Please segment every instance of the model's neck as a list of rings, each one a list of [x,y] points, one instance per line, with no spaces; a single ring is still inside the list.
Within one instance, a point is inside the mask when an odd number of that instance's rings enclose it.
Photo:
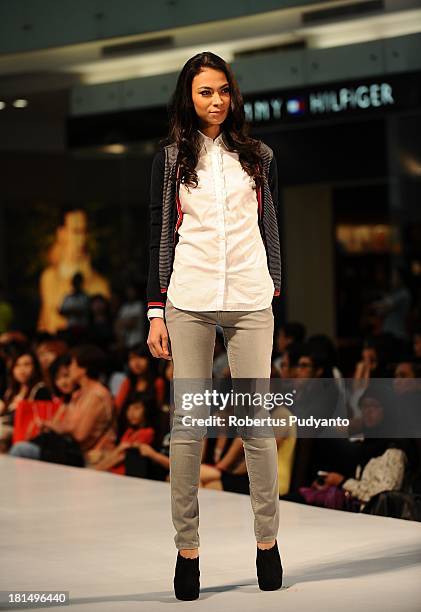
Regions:
[[[200,130],[203,134],[214,140],[219,136],[221,132],[221,128],[218,124],[214,126],[213,125],[209,126],[201,127]]]

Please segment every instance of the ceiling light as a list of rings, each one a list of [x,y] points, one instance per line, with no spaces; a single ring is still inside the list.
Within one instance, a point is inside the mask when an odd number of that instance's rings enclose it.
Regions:
[[[125,145],[120,143],[116,143],[114,144],[105,145],[100,149],[104,152],[111,154],[123,154],[127,152],[129,148]]]
[[[25,99],[17,99],[13,102],[13,106],[16,108],[24,108],[28,105],[28,101]]]
[[[6,103],[4,101],[0,101],[0,110],[2,110],[6,107]]]

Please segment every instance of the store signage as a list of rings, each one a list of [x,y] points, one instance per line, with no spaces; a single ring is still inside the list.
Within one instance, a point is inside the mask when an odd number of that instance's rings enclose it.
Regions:
[[[395,104],[393,89],[391,84],[387,82],[362,84],[352,87],[340,87],[332,89],[314,90],[302,95],[294,96],[260,98],[252,101],[245,102],[244,107],[247,120],[251,122],[260,122],[281,120],[287,117],[303,115],[324,115],[334,113],[342,113],[352,110],[363,110],[391,106]]]

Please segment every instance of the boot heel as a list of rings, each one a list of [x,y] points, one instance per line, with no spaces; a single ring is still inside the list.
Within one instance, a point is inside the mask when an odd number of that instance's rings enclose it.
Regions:
[[[280,589],[282,585],[283,575],[283,570],[276,540],[274,545],[272,548],[264,550],[257,548],[256,565],[259,588],[264,591],[268,591]]]
[[[176,598],[180,600],[189,601],[194,600],[199,598],[200,588],[200,581],[199,558],[191,559],[183,557],[178,551],[174,579],[174,589]]]

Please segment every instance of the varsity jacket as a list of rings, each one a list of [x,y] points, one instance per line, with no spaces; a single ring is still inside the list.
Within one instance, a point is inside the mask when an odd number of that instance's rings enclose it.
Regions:
[[[148,309],[165,308],[167,290],[169,285],[178,237],[178,231],[183,221],[183,217],[176,182],[172,179],[176,174],[176,166],[178,154],[178,146],[174,143],[165,147],[156,154],[152,164],[150,200],[149,271],[148,276],[147,291]],[[269,272],[274,284],[274,296],[279,296],[281,287],[281,263],[279,234],[277,218],[278,193],[276,160],[270,147],[260,142],[264,178],[262,187],[256,189],[256,205],[258,209],[258,224],[266,252]]]

